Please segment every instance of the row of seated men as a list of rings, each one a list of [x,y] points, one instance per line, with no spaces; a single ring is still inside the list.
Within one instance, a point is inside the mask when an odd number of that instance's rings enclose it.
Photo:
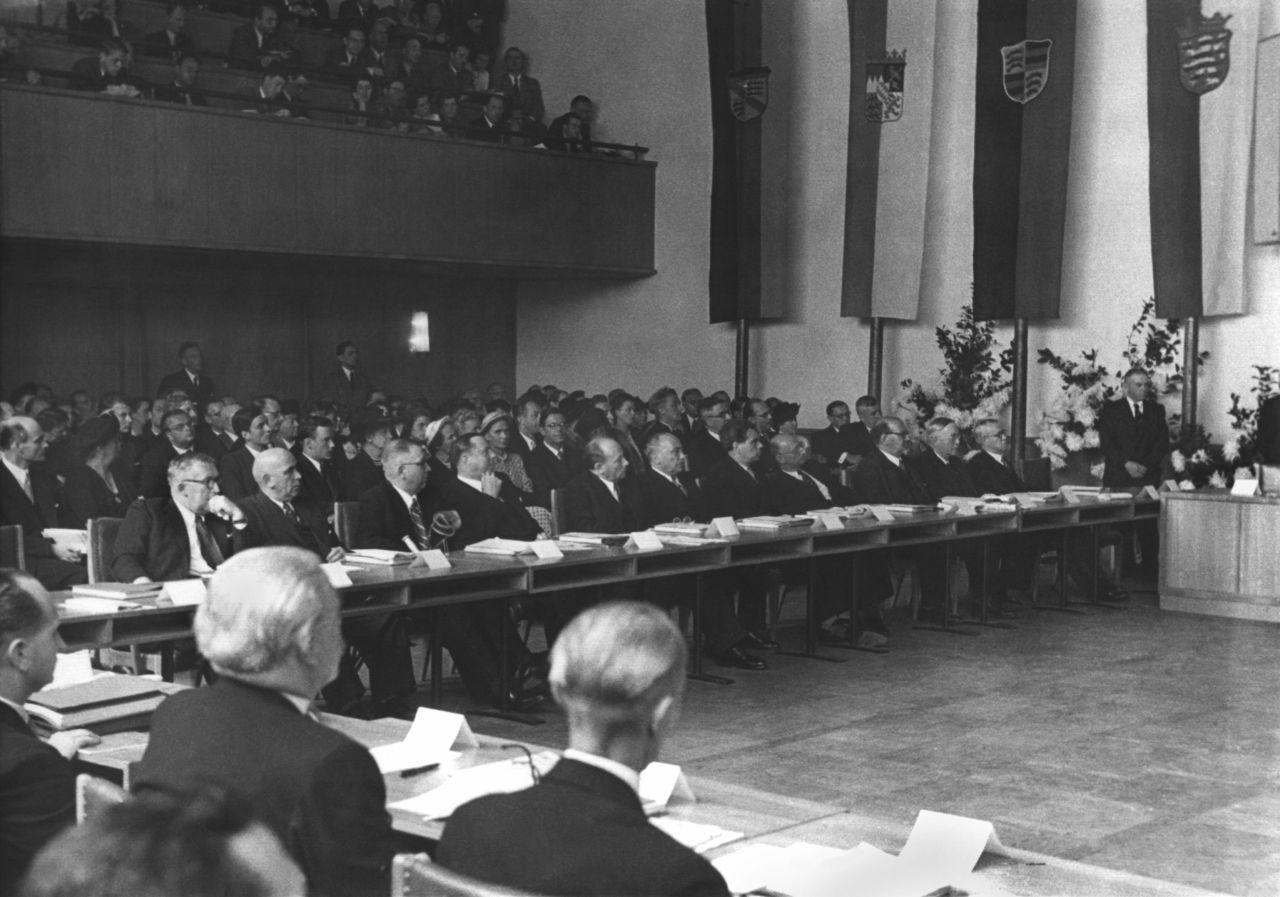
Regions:
[[[344,651],[339,599],[310,551],[276,546],[245,551],[218,567],[194,620],[195,640],[215,675],[213,684],[172,694],[154,712],[145,754],[132,773],[133,797],[75,828],[72,757],[97,738],[77,730],[41,740],[31,728],[22,702],[51,681],[60,642],[55,602],[34,577],[18,570],[0,569],[0,894],[33,897],[158,897],[176,894],[364,897],[389,891],[391,860],[401,845],[387,811],[385,782],[367,748],[319,721],[312,699],[339,671]],[[687,654],[683,635],[667,613],[648,603],[605,602],[587,609],[570,621],[552,649],[549,676],[553,693],[568,721],[568,746],[554,768],[526,791],[478,799],[455,810],[434,853],[438,863],[473,885],[477,879],[542,894],[728,894],[724,880],[707,861],[649,824],[638,794],[639,772],[659,755],[680,714]]]

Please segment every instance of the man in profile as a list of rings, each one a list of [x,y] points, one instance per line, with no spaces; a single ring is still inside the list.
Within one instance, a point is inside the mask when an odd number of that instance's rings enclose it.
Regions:
[[[167,493],[167,471],[171,462],[192,452],[195,440],[194,423],[188,414],[181,410],[171,410],[163,416],[161,427],[164,438],[150,447],[142,457],[139,482],[140,486],[139,494],[144,498],[158,498]]]
[[[241,440],[239,445],[224,455],[218,463],[219,483],[222,493],[234,500],[254,494],[258,489],[252,474],[253,463],[271,444],[270,415],[250,404],[237,410],[232,418],[232,430]]]
[[[23,533],[24,565],[46,588],[57,589],[86,581],[87,573],[80,553],[69,546],[52,541],[42,534],[45,529],[58,526],[57,482],[38,467],[46,452],[46,437],[38,422],[30,417],[16,416],[0,422],[0,524],[21,526]]]
[[[153,715],[149,742],[134,779],[135,794],[160,793],[185,798],[208,786],[220,787],[244,799],[303,869],[310,892],[336,896],[385,893],[395,842],[385,804],[384,781],[367,749],[315,720],[310,706],[316,693],[337,675],[344,648],[338,599],[314,554],[298,548],[275,547],[246,550],[223,565],[210,581],[207,598],[195,614],[194,629],[197,646],[219,676],[212,686],[178,693],[165,700]]]
[[[658,757],[679,716],[685,680],[686,646],[681,632],[666,613],[653,605],[635,602],[608,602],[583,611],[562,631],[551,651],[550,689],[568,720],[569,746],[556,766],[535,787],[511,794],[484,797],[458,808],[449,821],[437,849],[437,862],[454,871],[497,884],[548,894],[664,895],[669,894],[728,894],[724,880],[707,861],[649,824],[638,794],[639,773]]]
[[[75,797],[74,772],[69,761],[80,747],[98,743],[97,737],[82,729],[58,733],[46,744],[33,733],[23,702],[51,682],[58,652],[65,647],[58,633],[59,618],[53,599],[34,577],[20,570],[4,569],[0,571],[0,894],[12,895],[34,855],[56,834],[75,823]]]
[[[22,891],[23,897],[113,897],[127,894],[131,897],[228,897],[295,897],[306,892],[306,879],[274,833],[254,817],[247,803],[220,789],[204,789],[190,799],[179,800],[161,794],[113,805],[56,838],[37,858]]]
[[[639,528],[639,497],[635,492],[634,480],[624,479],[628,463],[621,446],[614,438],[603,436],[588,441],[583,453],[585,469],[571,480],[566,488],[565,502],[568,528],[572,531],[615,534],[633,532]]]

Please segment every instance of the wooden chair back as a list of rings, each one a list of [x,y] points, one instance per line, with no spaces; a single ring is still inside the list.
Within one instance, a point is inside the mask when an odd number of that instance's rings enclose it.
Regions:
[[[23,536],[22,526],[18,525],[5,525],[0,527],[0,567],[24,570],[25,566]]]
[[[334,506],[334,532],[339,542],[344,549],[350,550],[356,547],[354,543],[356,532],[360,503],[351,501],[337,501]]]
[[[433,862],[427,853],[410,854],[396,854],[393,859],[391,882],[391,897],[536,897],[535,893],[481,881],[450,870]]]
[[[128,798],[127,792],[119,786],[105,779],[82,773],[77,775],[75,783],[76,818],[78,824],[94,817],[109,807],[122,803]]]
[[[568,530],[566,501],[566,490],[562,488],[550,490],[550,507],[552,522],[552,535],[556,538]]]
[[[90,583],[113,581],[110,569],[114,556],[114,544],[122,522],[120,518],[104,517],[87,520],[87,540],[88,546],[87,557],[88,579]]]

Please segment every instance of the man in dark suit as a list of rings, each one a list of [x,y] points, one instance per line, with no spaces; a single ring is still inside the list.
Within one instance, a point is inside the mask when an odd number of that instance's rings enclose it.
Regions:
[[[635,480],[640,498],[640,526],[647,528],[680,520],[705,523],[710,521],[708,506],[700,489],[690,476],[682,470],[685,458],[680,439],[672,433],[658,433],[646,443],[648,466]],[[747,647],[776,649],[778,645],[748,631],[740,622],[733,608],[734,576],[715,574],[706,578],[702,617],[706,653],[720,665],[758,671],[768,668],[765,660],[746,652]],[[689,606],[693,605],[696,583],[690,576],[672,580],[663,580],[654,584],[657,593]]]
[[[181,370],[166,375],[160,382],[156,395],[161,396],[176,390],[180,390],[195,403],[197,416],[202,415],[205,407],[216,392],[213,380],[202,372],[203,366],[203,359],[200,345],[192,340],[181,344],[178,351],[178,356],[182,366]]]
[[[973,454],[967,462],[967,468],[979,493],[1001,495],[1027,491],[1026,485],[1006,456],[1009,440],[1008,432],[997,419],[979,421],[974,427],[974,436],[981,450]],[[1098,559],[1094,553],[1091,535],[1085,528],[1074,528],[1068,534],[1068,572],[1082,589],[1091,590]],[[1020,550],[1014,553],[1008,580],[1014,587],[1030,588],[1033,583],[1040,552],[1038,540],[1028,536],[1019,543]],[[1097,573],[1102,599],[1112,601],[1127,599],[1128,595],[1098,569]]]
[[[464,135],[470,139],[487,142],[501,143],[507,130],[504,122],[507,106],[505,95],[495,93],[488,96],[482,108],[482,115],[471,126]]]
[[[172,84],[156,87],[153,93],[155,100],[193,106],[207,106],[207,99],[194,85],[199,74],[200,64],[198,57],[187,53],[180,53],[175,62],[175,75]]]
[[[173,461],[168,471],[169,494],[162,498],[140,499],[128,508],[116,539],[111,570],[114,580],[121,582],[168,581],[208,575],[243,545],[244,513],[236,504],[219,494],[216,468],[208,456],[192,454]]]
[[[721,431],[729,419],[729,403],[710,395],[699,402],[699,415],[700,425],[692,431],[685,445],[688,461],[689,472],[699,480],[704,480],[730,450],[721,436]]]
[[[184,3],[171,0],[165,4],[166,18],[165,29],[145,35],[139,49],[143,55],[152,56],[167,57],[176,63],[184,56],[194,53],[195,47],[190,37],[184,33],[186,8]]]
[[[507,96],[509,103],[520,111],[527,125],[540,130],[545,116],[545,108],[540,83],[537,79],[525,74],[526,57],[519,48],[513,46],[508,49],[504,56],[505,71],[491,87]]]
[[[19,416],[0,422],[0,524],[21,526],[23,533],[24,565],[47,589],[62,589],[87,580],[87,571],[80,553],[43,537],[43,529],[58,526],[59,516],[56,495],[57,486],[55,480],[32,466],[43,460],[46,449],[45,435],[37,422],[29,417]]]
[[[862,396],[854,403],[860,420],[852,424],[849,406],[845,402],[837,400],[829,403],[826,409],[829,427],[813,435],[813,450],[828,467],[845,467],[856,466],[858,459],[871,453],[874,446],[868,430],[880,419],[880,408],[878,400],[871,396]]]
[[[78,60],[71,66],[71,76],[68,82],[68,89],[92,92],[104,92],[115,89],[123,89],[127,83],[121,74],[127,50],[124,44],[116,38],[106,38],[102,43],[100,51],[96,56]]]
[[[448,59],[435,68],[430,75],[429,83],[434,102],[438,104],[445,95],[455,95],[462,97],[472,92],[474,88],[473,77],[466,65],[470,55],[470,49],[465,43],[457,43],[450,52]]]
[[[446,505],[457,510],[461,516],[461,527],[451,541],[456,547],[463,547],[488,538],[501,538],[532,542],[541,535],[541,528],[525,509],[518,488],[491,471],[492,452],[485,437],[479,434],[469,434],[458,439],[452,450],[452,465],[456,474],[442,485],[441,492]]]
[[[584,470],[572,479],[567,486],[565,499],[567,524],[571,531],[602,533],[629,533],[639,529],[638,498],[634,491],[634,481],[625,478],[627,462],[621,446],[616,440],[609,437],[598,437],[589,441],[584,448]]]
[[[392,424],[389,420],[379,417],[373,408],[365,412],[354,415],[350,428],[350,438],[358,447],[354,458],[344,461],[338,470],[341,487],[340,501],[359,501],[371,489],[383,482],[382,460],[385,449],[392,437]]]
[[[333,507],[342,491],[336,464],[332,460],[334,445],[333,435],[334,429],[333,423],[328,417],[312,416],[300,421],[298,437],[302,450],[298,458],[298,471],[301,479],[300,495],[326,510],[326,517],[334,514]]]
[[[255,459],[253,471],[259,490],[239,504],[247,520],[243,541],[246,547],[281,545],[304,548],[325,562],[340,562],[344,555],[333,532],[325,508],[300,495],[300,461],[285,449],[271,447]],[[343,632],[348,642],[355,646],[368,665],[374,715],[408,715],[416,706],[413,696],[416,687],[406,628],[394,615],[362,615],[344,619]],[[339,712],[348,711],[365,691],[353,665],[345,655],[340,675],[325,688],[326,707]]]
[[[683,635],[664,611],[647,603],[608,603],[586,610],[571,621],[551,650],[551,686],[556,700],[568,717],[569,747],[554,768],[534,787],[512,794],[483,797],[456,809],[445,830],[435,858],[445,867],[476,878],[530,892],[629,895],[686,894],[727,895],[725,881],[707,861],[649,824],[637,794],[639,772],[659,754],[677,719],[685,681],[686,649]]]
[[[513,414],[516,427],[516,431],[508,446],[508,450],[520,455],[525,464],[527,470],[531,454],[541,443],[541,417],[548,407],[545,396],[539,391],[534,390],[518,398]]]
[[[1258,406],[1256,441],[1260,458],[1263,463],[1273,465],[1280,464],[1280,394],[1261,399]]]
[[[220,492],[234,501],[254,494],[258,488],[252,474],[253,461],[270,446],[271,435],[269,415],[250,405],[238,409],[232,417],[232,430],[240,439],[239,445],[223,456],[218,464]]]
[[[372,0],[342,0],[338,8],[336,23],[340,26],[359,26],[367,32],[374,24],[383,10]]]
[[[284,61],[289,52],[276,35],[279,13],[274,3],[264,2],[258,5],[253,21],[237,27],[233,33],[227,51],[227,56],[231,65],[258,70],[265,69]]]
[[[364,372],[358,369],[359,355],[357,347],[350,341],[338,342],[336,350],[337,366],[326,373],[323,378],[318,399],[322,401],[332,401],[336,409],[345,419],[349,420],[353,412],[367,405],[371,393],[372,387]]]
[[[97,743],[99,738],[82,729],[54,734],[47,743],[36,737],[22,704],[52,681],[58,652],[64,646],[58,633],[59,617],[51,596],[32,575],[18,570],[0,569],[0,894],[15,894],[32,857],[56,834],[75,823],[75,774],[69,761],[80,747]]]
[[[323,63],[323,70],[330,75],[354,82],[359,77],[372,77],[369,70],[374,64],[368,51],[366,26],[354,22],[345,28],[341,44],[332,48],[327,55]],[[338,352],[341,361],[343,353]]]
[[[532,504],[550,509],[550,494],[553,490],[566,488],[569,482],[581,469],[581,456],[577,450],[566,444],[567,425],[564,413],[555,408],[549,408],[541,415],[539,429],[541,437],[539,445],[531,451],[525,467],[533,484]]]
[[[1145,370],[1134,368],[1127,372],[1123,381],[1121,398],[1103,404],[1098,422],[1100,444],[1104,457],[1103,486],[1132,490],[1161,483],[1163,463],[1169,452],[1170,436],[1163,406],[1150,397],[1150,376]],[[1141,551],[1143,567],[1153,573],[1158,557],[1158,528],[1156,520],[1135,522],[1133,531]]]
[[[336,675],[344,651],[339,601],[313,553],[295,548],[274,547],[249,550],[228,561],[210,581],[207,598],[197,613],[194,626],[197,645],[219,677],[210,688],[192,689],[166,699],[153,715],[147,749],[135,772],[135,793],[161,792],[181,797],[209,785],[225,788],[249,802],[302,868],[311,892],[333,895],[366,895],[385,891],[396,843],[386,810],[384,781],[369,751],[346,736],[315,721],[309,710],[313,696]]]
[[[139,495],[143,498],[160,498],[168,493],[167,477],[169,465],[174,459],[192,453],[194,445],[194,432],[192,419],[185,411],[176,410],[167,412],[162,420],[162,430],[165,438],[149,448],[142,458],[139,479],[140,486]]]
[[[647,403],[651,416],[651,420],[644,434],[645,443],[654,436],[664,432],[676,434],[683,442],[689,437],[689,429],[681,412],[681,405],[676,391],[672,387],[666,386],[659,389],[652,394]]]
[[[988,556],[992,580],[989,590],[983,578],[982,540],[962,540],[954,543],[953,549],[964,562],[968,571],[971,596],[977,597],[987,590],[990,598],[989,612],[995,616],[1014,616],[1005,606],[1010,588],[1029,589],[1034,571],[1036,543],[1034,536],[1007,535],[986,537],[990,548]],[[955,453],[960,445],[959,427],[950,418],[936,417],[926,423],[924,437],[927,448],[908,462],[924,484],[931,500],[939,501],[945,497],[977,497],[981,494],[966,465]]]
[[[361,496],[356,539],[357,548],[407,549],[406,539],[419,550],[440,546],[446,538],[454,545],[464,523],[457,510],[434,503],[435,497],[426,489],[428,477],[425,450],[417,443],[403,438],[389,441],[382,458],[384,481]],[[541,695],[523,692],[519,684],[503,683],[494,647],[501,644],[502,623],[495,623],[495,609],[477,603],[439,609],[435,614],[445,646],[453,657],[472,698],[499,706],[505,701],[509,709],[531,709],[541,701]],[[519,672],[512,663],[508,671],[519,677]],[[519,643],[511,633],[510,643]]]

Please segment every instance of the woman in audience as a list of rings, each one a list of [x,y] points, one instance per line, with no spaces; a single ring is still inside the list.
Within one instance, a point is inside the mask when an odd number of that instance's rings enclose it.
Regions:
[[[373,103],[374,95],[374,87],[372,79],[368,77],[361,77],[354,83],[349,106],[350,113],[343,117],[343,124],[359,127],[372,127],[375,123],[371,115],[376,110]]]
[[[140,437],[148,430],[150,423],[151,402],[144,397],[135,399],[131,406],[132,419],[130,427],[132,435],[136,438]]]
[[[452,474],[450,466],[452,449],[458,438],[458,428],[451,418],[446,417],[433,422],[428,426],[426,444],[428,451],[428,461],[432,476]]]
[[[129,482],[117,477],[112,467],[120,452],[121,436],[118,423],[114,417],[99,417],[86,422],[77,434],[76,445],[82,463],[69,471],[65,487],[64,525],[81,529],[88,519],[100,517],[123,517],[126,509],[136,496],[131,492]]]
[[[533,493],[533,484],[525,468],[522,458],[517,454],[508,450],[514,425],[512,417],[507,412],[495,411],[487,414],[481,425],[480,432],[488,441],[493,457],[491,466],[492,472],[505,474],[516,487],[527,493]]]
[[[458,437],[480,431],[481,417],[477,411],[467,406],[462,406],[453,415]]]

